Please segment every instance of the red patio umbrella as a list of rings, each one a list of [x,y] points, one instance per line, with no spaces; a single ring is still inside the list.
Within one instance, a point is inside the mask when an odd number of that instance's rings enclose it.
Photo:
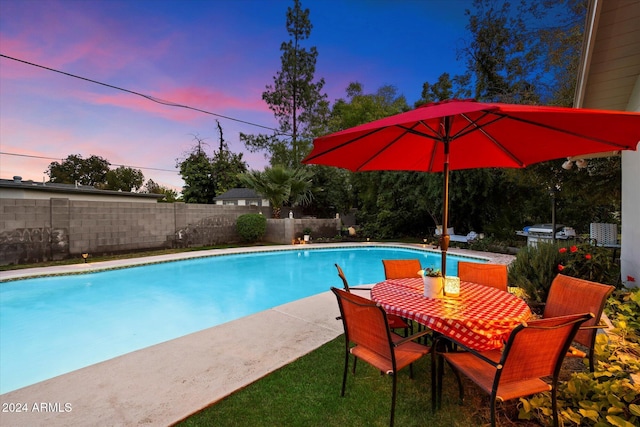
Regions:
[[[372,171],[376,170],[440,172],[444,173],[442,255],[442,273],[446,274],[446,253],[449,245],[448,224],[448,200],[449,170],[494,167],[522,168],[534,163],[584,154],[623,150],[635,150],[640,138],[640,113],[541,106],[477,102],[473,100],[452,100],[427,104],[413,110],[361,125],[315,139],[313,149],[302,163],[334,166],[356,171]]]

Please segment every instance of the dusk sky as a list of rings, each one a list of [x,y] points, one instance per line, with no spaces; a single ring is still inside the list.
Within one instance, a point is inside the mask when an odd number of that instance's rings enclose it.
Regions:
[[[267,127],[277,127],[273,115],[260,96],[280,68],[280,44],[289,39],[285,26],[287,8],[293,5],[293,0],[0,0],[0,54],[158,98]],[[217,117],[231,152],[243,152],[250,169],[262,169],[267,163],[262,153],[249,153],[239,139],[239,133],[272,133],[269,130],[182,108],[162,105],[135,95],[5,58],[0,59],[0,178],[10,179],[15,175],[42,182],[49,164],[73,154],[101,156],[112,163],[112,168],[123,165],[141,169],[146,179],[180,191],[183,183],[175,164],[193,148],[195,135],[205,140],[209,154],[218,147]],[[302,8],[309,8],[312,32],[304,47],[317,46],[316,80],[324,77],[329,102],[345,97],[346,85],[355,81],[362,83],[367,94],[386,84],[394,85],[411,105],[419,98],[424,81],[434,83],[442,72],[456,74],[464,71],[464,64],[456,59],[456,52],[467,38],[465,8],[470,8],[470,1],[454,0],[302,0]]]

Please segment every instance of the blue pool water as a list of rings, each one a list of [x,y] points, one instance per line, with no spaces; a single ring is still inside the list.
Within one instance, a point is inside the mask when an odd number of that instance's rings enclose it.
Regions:
[[[0,283],[0,394],[130,352],[309,296],[327,291],[331,286],[342,287],[333,263],[341,265],[351,285],[374,283],[385,279],[381,259],[420,258],[423,267],[440,267],[440,253],[399,248],[369,247],[363,248],[292,250],[217,256],[76,275],[57,276]],[[456,275],[458,257],[449,254],[447,261],[447,275]]]

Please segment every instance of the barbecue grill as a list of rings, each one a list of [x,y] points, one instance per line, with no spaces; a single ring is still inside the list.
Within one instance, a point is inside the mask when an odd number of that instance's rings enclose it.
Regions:
[[[542,242],[551,243],[553,239],[553,233],[552,235],[553,225],[551,224],[538,224],[524,227],[522,231],[518,230],[515,234],[522,236],[527,237],[527,244],[530,246],[536,246],[538,242]],[[560,224],[556,224],[555,235],[556,239],[563,240],[575,239],[576,235],[575,230],[571,227]]]

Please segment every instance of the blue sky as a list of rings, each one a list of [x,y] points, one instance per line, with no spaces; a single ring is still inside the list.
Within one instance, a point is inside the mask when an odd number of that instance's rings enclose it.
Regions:
[[[287,8],[293,5],[293,0],[83,0],[0,0],[0,50],[1,54],[148,95],[268,127],[276,127],[276,122],[260,96],[280,67],[280,44],[288,39],[285,25]],[[7,154],[0,155],[0,178],[10,179],[15,175],[41,182],[49,162],[73,154],[101,156],[115,164],[140,168],[147,179],[179,190],[183,184],[174,164],[192,148],[195,134],[215,149],[219,138],[214,116],[151,102],[141,97],[31,66],[2,57],[0,61],[0,151]],[[324,78],[329,102],[345,96],[346,85],[357,80],[369,94],[383,85],[394,85],[411,105],[419,98],[423,82],[435,82],[442,72],[454,74],[464,71],[464,64],[455,57],[467,37],[465,9],[471,7],[468,0],[302,0],[302,8],[309,8],[313,30],[305,47],[316,46],[319,53],[315,78]],[[239,133],[265,133],[270,131],[218,117],[231,151],[242,152],[251,169],[262,169],[267,162],[261,153],[249,153],[238,139]]]

